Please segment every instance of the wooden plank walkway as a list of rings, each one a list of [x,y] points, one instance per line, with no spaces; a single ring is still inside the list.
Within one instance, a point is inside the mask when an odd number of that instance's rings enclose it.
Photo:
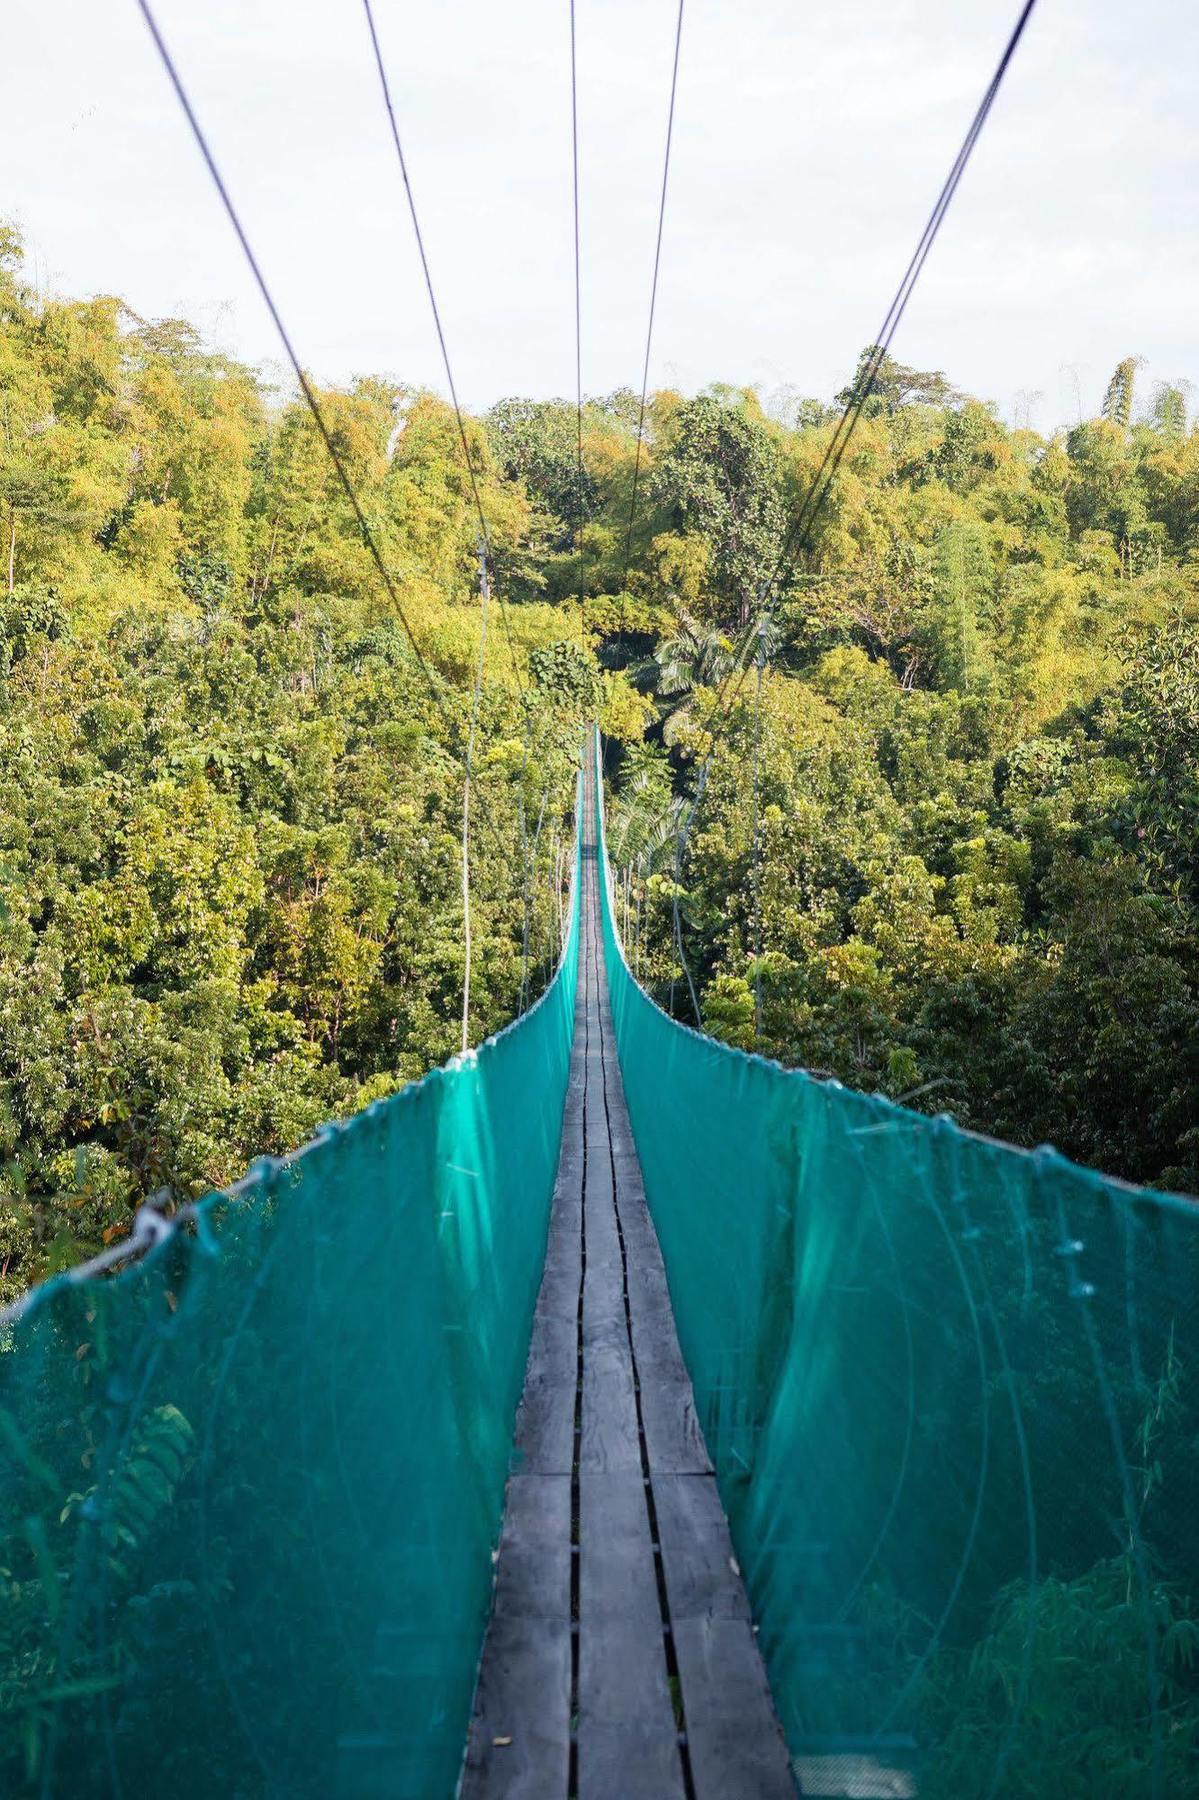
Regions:
[[[617,1061],[600,933],[593,774],[587,772],[580,967],[571,1071],[545,1269],[533,1331],[492,1608],[462,1783],[463,1800],[786,1800],[796,1793],[677,1339],[661,1255],[646,1203]]]

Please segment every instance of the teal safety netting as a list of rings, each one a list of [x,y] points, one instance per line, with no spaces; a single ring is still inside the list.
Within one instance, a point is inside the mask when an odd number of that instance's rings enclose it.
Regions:
[[[214,1196],[146,1259],[112,1279],[47,1284],[0,1342],[0,1794],[75,1800],[371,1796],[451,1796],[458,1776],[490,1592],[514,1424],[546,1241],[568,1069],[577,978],[578,848],[573,901],[559,973],[536,1007],[482,1047],[319,1137],[292,1159],[260,1162],[234,1196]]]
[[[1199,1794],[1199,1205],[1111,1182],[1045,1149],[1032,1155],[728,1048],[674,1022],[637,986],[622,956],[607,883],[604,931],[613,1015],[630,1112],[689,1373],[746,1579],[779,1712],[806,1792],[915,1794],[934,1800],[1055,1796],[1107,1800]]]

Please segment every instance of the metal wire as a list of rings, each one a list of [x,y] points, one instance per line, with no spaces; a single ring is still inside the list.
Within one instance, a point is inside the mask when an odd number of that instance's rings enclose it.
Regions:
[[[762,994],[761,971],[762,949],[761,893],[760,792],[761,708],[765,647],[764,621],[759,621],[757,650],[753,758],[752,869],[753,912],[755,969],[754,980],[754,1047],[760,1042],[762,1028]]]
[[[636,514],[647,402],[649,371],[658,287],[672,141],[685,0],[679,0],[674,47],[668,116],[644,361],[630,506],[626,533],[620,616],[620,629],[624,627],[625,605],[632,540]]]
[[[860,372],[832,439],[771,574],[758,589],[758,606],[766,602],[765,619],[771,619],[778,590],[793,558],[808,539],[829,492],[872,387],[942,223],[1037,1],[1025,1],[885,316],[874,351],[865,369]],[[697,785],[697,799],[690,812],[680,848],[679,866],[714,752],[727,731],[733,707],[747,675],[751,660],[745,655],[724,678],[717,693],[717,720]],[[676,939],[681,943],[681,927],[675,912]]]
[[[578,558],[578,597],[581,606],[583,597],[584,555],[581,536],[584,500],[584,473],[582,431],[583,398],[581,370],[581,296],[578,117],[577,96],[577,54],[575,0],[570,0],[570,60],[572,147],[574,287],[575,295],[576,429],[576,500],[575,547]]]
[[[452,369],[445,335],[397,121],[371,2],[363,0],[364,8],[375,62],[429,300],[473,499],[488,562],[494,566],[491,540]],[[523,697],[525,690],[512,637],[507,602],[496,586],[509,653],[519,690]]]
[[[437,679],[418,642],[355,489],[332,436],[317,395],[304,370],[246,232],[148,0],[136,0],[161,61],[279,337],[342,488],[350,504],[366,546],[427,683],[432,698],[447,734],[446,749],[462,767],[465,760],[454,744],[456,727],[440,691]],[[479,795],[479,808],[497,847],[506,857],[508,849],[498,832],[488,806]]]
[[[449,723],[433,672],[421,649],[324,416],[319,400],[304,370],[209,145],[148,1],[137,0],[138,6],[212,180],[285,351],[377,571],[393,603],[411,647],[426,676],[433,697],[448,727]]]
[[[910,299],[1035,6],[1037,0],[1024,0],[1023,6],[886,313],[865,368],[860,370],[836,429],[764,588],[775,597],[795,557],[809,541],[815,525]],[[729,700],[730,707],[744,680],[747,664],[741,671]]]

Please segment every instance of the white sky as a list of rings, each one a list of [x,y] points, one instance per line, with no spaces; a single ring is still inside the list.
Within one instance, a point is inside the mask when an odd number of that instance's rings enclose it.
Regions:
[[[695,389],[714,379],[831,396],[872,337],[1015,16],[1014,0],[688,0],[651,384]],[[1142,382],[1199,376],[1199,7],[1186,0],[1041,0],[893,348],[900,361],[937,368],[1013,416],[1021,390],[1043,395],[1030,416],[1043,429],[1096,405],[1115,361],[1134,352],[1149,358]],[[303,358],[325,381],[373,371],[444,385],[359,0],[158,0],[158,16]],[[375,0],[392,88],[462,398],[478,408],[505,394],[569,394],[574,372],[567,0]],[[117,291],[144,316],[187,315],[230,352],[258,362],[280,352],[132,0],[8,0],[0,84],[0,211],[24,226],[38,284],[66,295]],[[676,0],[579,0],[584,385],[590,393],[640,383]]]

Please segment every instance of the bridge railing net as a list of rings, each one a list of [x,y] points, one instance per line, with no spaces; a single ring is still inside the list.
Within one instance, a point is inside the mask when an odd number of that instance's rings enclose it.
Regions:
[[[579,883],[577,869],[566,945],[554,984],[519,1022],[473,1052],[320,1136],[293,1160],[260,1162],[237,1195],[205,1201],[195,1235],[179,1232],[116,1279],[51,1283],[0,1337],[0,1794],[62,1797],[226,1797],[451,1796],[456,1785],[490,1592],[512,1435],[546,1240],[568,1071],[576,983]]]
[[[604,930],[613,1015],[632,1122],[698,1408],[743,1568],[780,1717],[809,1793],[916,1793],[938,1799],[1199,1795],[1199,1205],[1106,1180],[1046,1149],[1031,1155],[731,1049],[676,1024],[638,987],[623,959],[607,882]]]

